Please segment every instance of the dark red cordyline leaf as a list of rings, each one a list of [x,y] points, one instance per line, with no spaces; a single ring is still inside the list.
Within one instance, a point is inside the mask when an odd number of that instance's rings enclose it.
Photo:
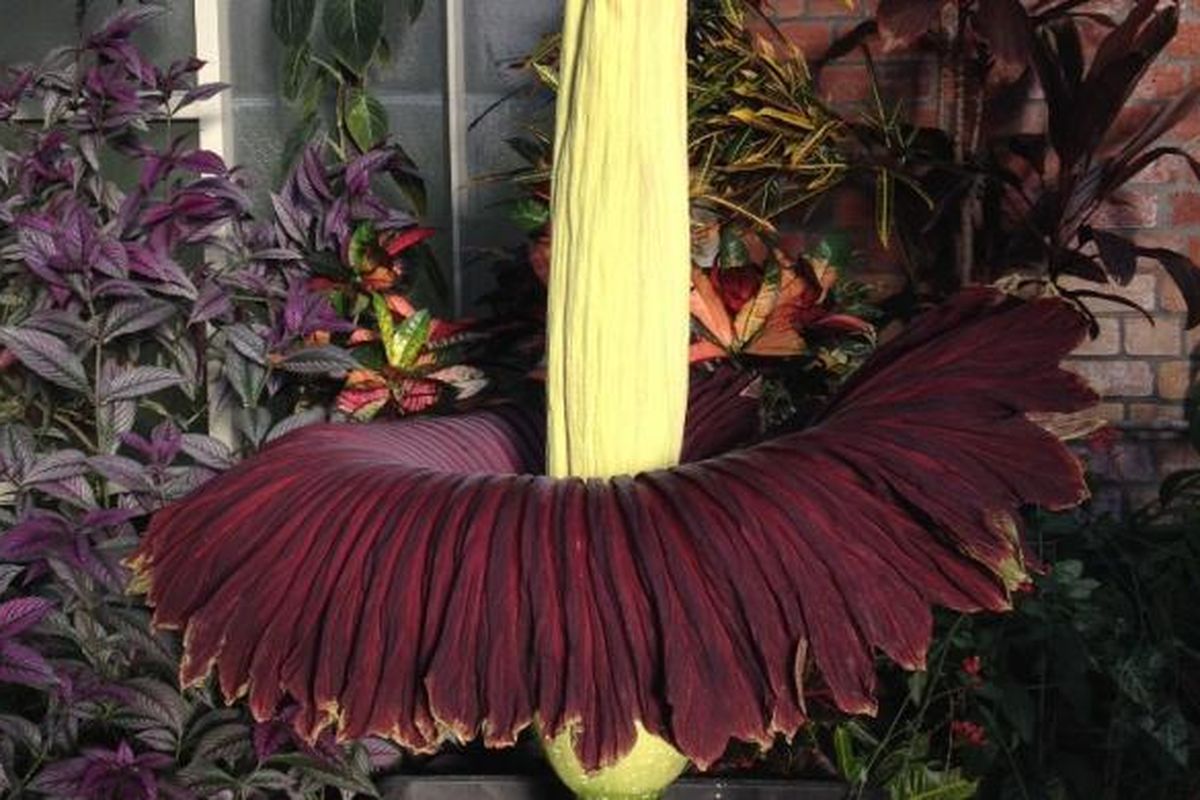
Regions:
[[[890,49],[907,46],[925,34],[937,21],[942,8],[949,0],[880,0],[876,15],[879,30],[886,49]]]
[[[1007,608],[1010,588],[1022,577],[1018,509],[1027,502],[1058,509],[1079,502],[1086,492],[1079,463],[1060,442],[1026,417],[1029,412],[1072,412],[1096,402],[1092,392],[1058,363],[1083,337],[1084,320],[1061,300],[1023,302],[975,289],[913,324],[857,374],[813,427],[734,452],[662,471],[608,480],[556,480],[525,474],[541,468],[542,431],[538,413],[501,410],[367,426],[311,426],[291,434],[156,517],[138,557],[158,625],[186,628],[183,682],[199,681],[214,667],[227,697],[247,693],[253,714],[267,720],[287,696],[300,707],[292,724],[308,740],[333,725],[343,737],[386,736],[416,750],[431,750],[449,735],[505,745],[534,720],[551,734],[578,723],[581,759],[592,768],[610,762],[632,745],[636,719],[704,767],[719,758],[731,738],[766,743],[804,723],[807,672],[812,669],[837,707],[852,713],[874,712],[874,655],[878,650],[909,669],[924,665],[934,604],[966,611]],[[713,431],[747,427],[697,395],[690,433],[715,446],[730,445]],[[725,374],[715,378],[739,396],[747,387]]]
[[[1001,84],[1011,83],[1019,79],[1026,71],[1030,63],[1030,44],[1032,32],[1029,16],[1020,0],[986,0],[979,5],[977,25],[979,35],[986,40],[993,59],[993,67],[989,74],[989,80]]]

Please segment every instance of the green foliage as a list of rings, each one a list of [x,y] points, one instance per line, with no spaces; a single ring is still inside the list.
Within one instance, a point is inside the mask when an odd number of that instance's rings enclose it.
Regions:
[[[322,16],[322,24],[325,36],[337,57],[347,68],[356,73],[363,73],[377,54],[383,39],[384,0],[326,0]]]
[[[386,109],[379,101],[364,90],[355,88],[348,93],[345,111],[346,127],[356,146],[362,151],[368,151],[385,140],[389,131],[389,123]]]
[[[828,744],[839,774],[862,792],[871,786],[886,789],[894,800],[953,797],[1005,800],[1024,798],[1177,800],[1196,791],[1200,740],[1200,692],[1193,678],[1200,666],[1200,612],[1191,598],[1200,572],[1200,545],[1193,538],[1200,525],[1200,506],[1195,496],[1179,495],[1120,519],[1083,512],[1035,515],[1031,520],[1031,539],[1050,563],[1008,615],[942,616],[927,673],[887,673],[884,711],[876,721],[835,723]]]
[[[271,8],[272,30],[282,43],[291,47],[296,47],[307,42],[313,26],[316,8],[316,0],[272,0]]]
[[[323,138],[345,161],[389,142],[390,127],[386,108],[369,89],[374,70],[390,58],[392,44],[387,37],[389,14],[400,13],[406,24],[414,21],[424,8],[422,0],[388,3],[383,0],[272,0],[272,29],[282,48],[280,85],[282,95],[291,105],[296,120],[284,143],[281,172],[286,173],[309,142]],[[401,197],[407,200],[412,213],[423,213],[425,194],[424,183],[415,168],[403,173],[391,173]]]

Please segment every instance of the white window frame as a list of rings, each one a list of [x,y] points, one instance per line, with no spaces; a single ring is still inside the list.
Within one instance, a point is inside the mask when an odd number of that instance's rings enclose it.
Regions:
[[[230,48],[228,36],[228,0],[194,0],[195,49],[197,58],[206,62],[197,79],[202,83],[228,83],[229,67],[226,55]],[[181,112],[180,119],[195,120],[198,126],[200,147],[213,152],[228,160],[233,156],[231,104],[228,92],[222,92],[210,98],[192,105]]]
[[[194,0],[195,53],[197,58],[206,63],[198,75],[199,83],[229,83],[230,72],[227,55],[230,51],[228,23],[229,17],[229,0]],[[199,146],[216,154],[229,163],[234,156],[232,115],[232,105],[228,90],[183,109],[178,118],[184,120],[194,121],[198,127]],[[232,447],[235,441],[232,408],[219,408],[210,400],[215,397],[218,384],[217,375],[209,375],[208,434]]]

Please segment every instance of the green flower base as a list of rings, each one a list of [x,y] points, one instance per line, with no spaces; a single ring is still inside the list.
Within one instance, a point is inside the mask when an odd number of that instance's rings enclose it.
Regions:
[[[648,733],[638,724],[638,737],[630,753],[614,765],[591,773],[585,771],[576,754],[572,732],[568,731],[551,740],[543,738],[543,745],[548,760],[558,776],[576,796],[585,800],[659,800],[665,791],[682,773],[687,766],[688,760],[664,740]]]

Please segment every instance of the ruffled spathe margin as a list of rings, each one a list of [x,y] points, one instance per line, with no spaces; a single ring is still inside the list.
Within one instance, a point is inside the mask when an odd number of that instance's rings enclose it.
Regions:
[[[809,429],[676,468],[606,481],[540,478],[543,427],[537,415],[508,410],[363,426],[321,426],[299,430],[157,515],[136,559],[159,625],[185,629],[184,683],[200,682],[214,667],[226,698],[247,694],[254,715],[269,718],[286,695],[298,702],[297,730],[309,737],[334,724],[342,737],[387,736],[414,750],[431,751],[449,736],[507,746],[535,719],[549,736],[577,725],[579,754],[588,769],[612,763],[633,745],[635,720],[704,767],[721,757],[731,738],[768,744],[777,733],[792,734],[805,720],[805,680],[819,679],[832,701],[848,713],[873,713],[876,651],[913,670],[924,665],[935,605],[965,611],[1008,608],[1010,588],[1026,574],[1019,511],[1024,504],[1063,509],[1087,496],[1081,466],[1060,441],[1025,416],[1031,413],[1080,411],[1097,401],[1093,392],[1058,364],[1083,338],[1084,322],[1066,303],[1051,299],[1022,302],[979,288],[926,315],[878,352]],[[693,398],[688,454],[694,459],[746,436],[749,403],[736,397],[746,383],[722,377],[716,391]]]

